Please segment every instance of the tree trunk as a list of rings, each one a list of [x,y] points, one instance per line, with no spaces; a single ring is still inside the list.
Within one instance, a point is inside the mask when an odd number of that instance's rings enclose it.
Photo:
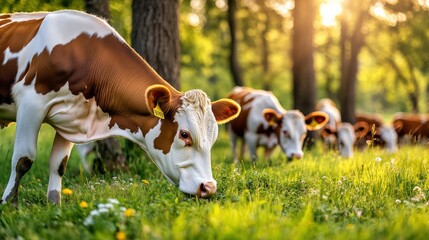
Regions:
[[[175,88],[180,90],[180,84],[179,73],[180,67],[179,25],[179,0],[133,0],[132,5],[132,33],[131,37],[132,47],[153,67],[155,71]]]
[[[341,57],[341,81],[339,99],[340,101],[342,121],[346,122],[355,123],[356,93],[356,88],[358,69],[358,56],[364,43],[364,36],[362,32],[362,27],[367,15],[367,9],[360,9],[351,35],[349,37],[350,21],[346,20],[347,14],[343,14],[341,21],[341,35],[340,39]],[[345,1],[345,9],[350,12],[356,11],[353,7],[350,2]]]
[[[236,24],[235,15],[237,6],[236,5],[236,0],[228,0],[228,23],[230,31],[230,36],[231,40],[230,45],[230,54],[229,58],[230,64],[230,68],[233,79],[234,84],[237,86],[242,86],[243,84],[243,80],[241,74],[241,70],[240,65],[238,59],[238,53],[237,55],[238,49],[236,35]]]
[[[88,13],[96,15],[105,19],[108,21],[110,20],[109,0],[85,0],[85,11]]]
[[[262,6],[262,9],[265,17],[264,28],[262,32],[261,33],[261,39],[262,43],[261,50],[261,56],[263,85],[263,89],[267,91],[271,91],[271,81],[269,72],[270,70],[269,54],[270,55],[268,40],[268,34],[270,27],[270,13],[266,6]]]
[[[294,25],[292,39],[292,55],[293,65],[292,69],[293,73],[293,90],[294,108],[301,110],[305,114],[307,114],[315,109],[316,95],[316,90],[313,53],[314,52],[313,45],[313,24],[315,12],[315,8],[313,0],[301,0],[299,1],[295,1],[295,7],[293,10]]]
[[[106,171],[125,170],[127,169],[126,160],[125,156],[122,150],[118,138],[109,138],[95,142],[95,146],[92,150],[94,153],[93,172],[98,173],[104,174]],[[109,0],[85,0],[85,8],[86,12],[99,16],[107,20],[110,18],[109,4]]]

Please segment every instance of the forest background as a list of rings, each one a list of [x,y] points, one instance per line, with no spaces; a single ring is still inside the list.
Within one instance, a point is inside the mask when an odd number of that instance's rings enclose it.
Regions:
[[[185,90],[193,88],[204,89],[213,100],[226,96],[235,84],[273,91],[285,108],[300,108],[299,101],[329,97],[339,104],[344,109],[349,101],[353,101],[351,111],[378,113],[389,115],[395,112],[427,112],[429,89],[428,79],[429,71],[429,0],[365,0],[361,1],[321,0],[304,0],[295,2],[291,0],[181,0],[178,5],[179,17],[180,67],[180,89]],[[85,1],[57,0],[33,1],[29,0],[0,0],[0,12],[37,11],[48,11],[67,8],[85,10]],[[109,0],[110,23],[127,41],[131,42],[132,0]],[[310,64],[306,61],[309,78],[314,78],[314,94],[300,94],[297,85],[308,80],[307,78],[297,83],[293,76],[297,62],[294,56],[301,53],[312,56]],[[302,5],[301,17],[309,19],[306,24],[298,26],[294,21],[294,7],[298,8],[298,4]],[[292,43],[299,33],[304,36],[303,45]],[[235,51],[237,69],[231,67],[231,51]],[[305,47],[305,37],[312,34],[309,47]],[[235,48],[231,50],[231,35],[234,34]],[[301,31],[294,30],[295,24]],[[231,26],[231,14],[234,22]]]

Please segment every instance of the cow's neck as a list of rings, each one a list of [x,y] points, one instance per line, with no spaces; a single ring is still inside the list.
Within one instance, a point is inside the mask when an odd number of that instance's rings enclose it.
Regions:
[[[159,76],[137,53],[113,36],[109,36],[103,39],[99,39],[104,43],[95,45],[100,47],[92,52],[94,60],[91,63],[91,70],[92,75],[90,79],[92,86],[92,92],[98,104],[102,110],[109,113],[112,117],[111,125],[118,124],[120,128],[130,129],[133,133],[141,129],[144,135],[150,128],[153,128],[157,124],[159,119],[153,116],[148,108],[145,97],[146,89],[150,86],[156,84],[161,84],[167,87],[171,91],[173,101],[179,101],[181,94]]]

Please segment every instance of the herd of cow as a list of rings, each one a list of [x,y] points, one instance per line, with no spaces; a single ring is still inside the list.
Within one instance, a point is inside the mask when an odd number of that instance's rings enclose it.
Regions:
[[[356,124],[341,123],[338,112],[332,102],[325,100],[320,103],[317,110],[305,116],[299,110],[284,110],[272,93],[240,87],[234,88],[229,97],[212,102],[204,92],[196,89],[180,93],[158,75],[126,42],[110,25],[98,17],[78,11],[63,10],[54,12],[0,14],[0,127],[5,127],[11,122],[17,122],[14,142],[10,177],[1,199],[1,203],[11,202],[17,205],[19,187],[22,178],[30,169],[36,158],[38,133],[43,122],[50,125],[56,130],[49,161],[49,179],[47,198],[51,203],[61,204],[62,179],[73,146],[119,135],[132,141],[144,149],[168,181],[177,186],[182,192],[204,198],[212,196],[217,191],[217,182],[213,178],[211,166],[211,149],[218,136],[218,124],[227,123],[234,152],[234,160],[239,161],[235,151],[237,140],[242,139],[249,148],[252,161],[257,161],[256,149],[263,145],[267,159],[278,144],[290,159],[303,157],[302,147],[307,131],[321,131],[327,146],[337,146],[342,156],[350,156],[355,141],[368,141],[385,146],[390,151],[396,151],[396,137],[410,136],[415,139],[428,136],[429,126],[425,119],[414,116],[397,116],[391,128],[376,119],[362,119]]]
[[[265,158],[269,159],[271,151],[279,145],[288,159],[303,157],[302,148],[307,131],[316,131],[326,149],[336,150],[343,157],[347,158],[353,156],[354,149],[363,150],[368,147],[380,147],[391,153],[396,152],[400,143],[425,143],[429,137],[429,122],[425,115],[399,113],[395,114],[391,124],[385,124],[380,115],[356,114],[355,119],[356,123],[353,125],[347,122],[342,122],[340,113],[334,102],[327,98],[319,100],[316,106],[316,111],[304,117],[300,111],[294,110],[287,111],[281,107],[276,97],[270,92],[242,87],[235,87],[228,97],[239,103],[242,109],[240,115],[228,124],[228,131],[230,135],[234,161],[238,161],[236,150],[237,139],[242,139],[242,150],[240,155],[242,160],[245,144],[249,148],[250,158],[254,163],[257,159],[256,150],[258,146],[265,148]]]

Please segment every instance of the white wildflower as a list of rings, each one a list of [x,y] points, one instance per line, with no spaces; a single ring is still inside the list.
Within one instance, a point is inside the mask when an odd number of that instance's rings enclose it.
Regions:
[[[401,200],[397,199],[395,201],[396,204],[400,204],[401,202]]]
[[[382,160],[382,158],[380,157],[376,157],[375,160],[377,162],[381,162]]]
[[[100,214],[101,213],[97,210],[93,210],[90,212],[90,216],[96,216]]]
[[[93,220],[92,216],[88,216],[84,221],[83,223],[85,226],[92,225],[94,222],[94,218]]]
[[[110,199],[107,199],[109,203],[115,204],[119,204],[119,201],[116,199],[108,198]]]

